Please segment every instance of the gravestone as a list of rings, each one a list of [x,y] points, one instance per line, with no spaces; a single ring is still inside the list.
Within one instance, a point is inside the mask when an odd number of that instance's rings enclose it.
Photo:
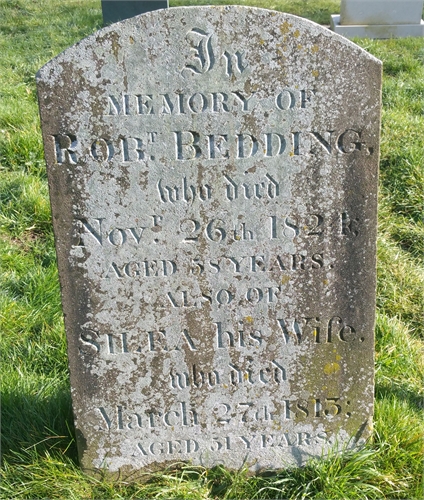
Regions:
[[[102,0],[102,9],[103,21],[105,25],[120,21],[134,16],[155,10],[168,8],[168,0]]]
[[[350,38],[355,37],[383,38],[402,37],[420,37],[424,36],[424,22],[421,18],[423,10],[423,0],[341,0],[341,8],[340,15],[331,15],[331,29],[337,33]]]
[[[371,433],[373,408],[373,351],[377,185],[379,146],[381,63],[349,41],[309,21],[290,15],[261,9],[233,6],[178,8],[144,14],[99,31],[46,64],[37,75],[37,81],[68,346],[73,406],[81,465],[85,470],[127,475],[185,461],[208,466],[223,464],[234,470],[246,464],[252,471],[304,464],[310,457],[322,457],[331,450],[359,446]]]

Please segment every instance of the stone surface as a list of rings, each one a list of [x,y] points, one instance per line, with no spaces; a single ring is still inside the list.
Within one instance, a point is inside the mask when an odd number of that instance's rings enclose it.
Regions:
[[[168,8],[168,0],[102,0],[102,9],[103,21],[105,25],[120,21],[134,16],[155,10]]]
[[[86,471],[106,470],[111,474],[133,474],[183,460],[210,466],[220,463],[234,469],[246,464],[254,471],[303,463],[334,448],[359,444],[370,435],[373,409],[373,351],[377,185],[379,146],[381,63],[349,41],[307,20],[272,11],[240,7],[191,7],[152,12],[103,29],[50,61],[37,75],[38,90],[68,344],[73,405],[81,463]]]

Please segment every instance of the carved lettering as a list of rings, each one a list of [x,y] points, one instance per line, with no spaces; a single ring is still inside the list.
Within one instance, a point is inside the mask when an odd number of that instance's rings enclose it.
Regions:
[[[122,160],[125,162],[134,162],[141,161],[145,159],[145,146],[142,139],[136,138],[128,138],[122,137],[120,147],[122,154]]]
[[[112,160],[115,154],[115,149],[112,143],[109,139],[99,138],[94,141],[91,145],[90,149],[90,153],[93,159],[104,162],[104,161],[108,161]]]
[[[226,182],[226,197],[229,201],[233,201],[239,198],[249,199],[253,198],[260,199],[273,199],[279,196],[280,192],[280,185],[271,175],[267,173],[264,181],[257,183],[235,182],[228,174],[223,174]]]
[[[77,139],[75,135],[71,134],[63,135],[55,135],[51,136],[54,142],[55,162],[60,165],[63,164],[77,164],[77,156],[76,152],[78,147],[78,143]]]
[[[274,360],[270,361],[266,367],[258,367],[253,364],[253,359],[248,357],[246,366],[232,363],[229,363],[226,370],[206,369],[195,364],[190,365],[187,371],[181,371],[171,370],[169,376],[170,388],[174,389],[199,388],[211,388],[220,385],[225,386],[229,384],[234,386],[245,385],[249,386],[258,385],[262,386],[267,385],[283,385],[287,380],[287,373],[285,368],[278,362]],[[255,341],[260,342],[259,336]]]
[[[349,129],[342,132],[336,132],[332,130],[314,131],[294,131],[288,132],[273,131],[255,135],[248,132],[238,133],[231,135],[221,131],[210,134],[205,134],[191,130],[174,131],[174,141],[176,154],[175,159],[182,161],[190,161],[196,159],[214,160],[219,159],[234,159],[245,160],[253,157],[260,158],[270,158],[280,156],[290,158],[294,156],[314,156],[346,154],[352,154],[356,151],[363,151],[366,155],[371,154],[365,143],[359,141],[362,133]],[[216,146],[219,140],[220,146]]]
[[[219,91],[206,91],[187,94],[181,91],[174,93],[162,93],[109,95],[105,106],[106,116],[167,115],[174,115],[208,113],[231,113],[234,106],[245,112],[251,111],[253,107],[253,99],[255,92],[247,94],[237,89],[229,92]],[[291,89],[287,88],[277,93],[274,97],[275,111],[283,111],[302,110],[313,104],[315,93],[314,89]],[[247,68],[243,53],[237,50],[234,54],[224,51],[221,59],[224,64],[227,75],[232,76],[243,73]],[[207,49],[208,43],[205,38],[198,48],[193,48],[198,54],[193,57],[195,63],[188,70],[197,74],[211,70],[210,63],[214,57]],[[341,148],[349,137],[341,137]],[[260,100],[256,105],[261,105]]]
[[[268,405],[257,406],[255,402],[247,401],[236,403],[219,402],[214,405],[212,418],[221,426],[237,426],[257,422],[283,422],[287,420],[303,421],[307,419],[323,419],[330,420],[340,415],[345,415],[349,418],[352,414],[351,401],[337,397],[326,397],[321,400],[316,398],[312,398],[308,400],[281,400],[280,405],[282,411],[277,411],[270,412]],[[201,425],[197,411],[182,401],[167,409],[129,408],[125,405],[119,404],[112,409],[101,407],[96,408],[99,423],[97,429],[102,432],[117,431],[136,431],[154,429],[179,427],[183,429]],[[273,435],[262,435],[262,447],[307,445],[312,445],[312,436],[308,433],[300,432],[298,433],[280,433],[277,437]],[[231,449],[229,438],[221,438],[225,440],[214,439],[212,447],[217,451],[223,448]],[[250,447],[252,439],[245,436],[239,436],[247,447]],[[326,441],[325,433],[320,432],[317,436],[318,441]],[[187,386],[183,386],[174,386],[181,389]],[[200,382],[196,387],[203,387]],[[175,449],[179,441],[175,441]]]
[[[104,218],[95,218],[90,221],[87,219],[77,219],[75,222],[78,239],[77,246],[83,247],[87,246],[88,241],[96,242],[100,246],[110,245],[115,247],[119,247],[126,243],[131,242],[139,245],[142,239],[144,230],[146,229],[146,226],[119,228],[105,229]],[[91,238],[86,238],[88,234]]]
[[[99,353],[101,348],[101,347],[100,343],[96,340],[94,339],[98,339],[99,335],[98,333],[92,330],[84,330],[84,331],[80,333],[80,339],[84,345],[92,346],[90,348],[91,352],[92,351],[94,347],[95,353]],[[82,352],[86,352],[80,346],[79,351]]]
[[[162,179],[159,180],[157,184],[157,188],[159,195],[160,201],[164,203],[175,203],[181,201],[191,204],[197,199],[203,201],[210,199],[212,194],[212,188],[207,184],[196,187],[188,183],[186,177],[183,177],[179,186],[171,186],[165,185]]]
[[[231,440],[230,436],[226,436],[221,438],[215,437],[212,438],[212,442],[209,448],[210,450],[215,452],[218,451],[230,450],[231,448]]]
[[[274,216],[269,216],[270,228],[270,239],[293,239],[300,235],[308,237],[316,237],[323,236],[332,227],[326,225],[326,221],[322,215],[316,213],[301,217],[289,215],[280,217]],[[342,234],[346,234],[348,233],[343,233],[344,227],[343,228],[344,219],[342,219]]]
[[[337,140],[337,146],[339,150],[343,153],[348,154],[352,153],[356,151],[361,151],[365,144],[361,142],[361,131],[356,131],[352,129],[349,129],[344,132],[340,134]]]
[[[149,351],[164,351],[181,350],[183,345],[187,346],[190,351],[196,351],[197,349],[192,338],[186,329],[183,329],[176,340],[171,341],[164,330],[150,331],[149,330],[148,335]]]
[[[293,319],[281,318],[276,321],[283,334],[283,339],[285,344],[293,343],[297,345],[305,342],[313,342],[318,344],[327,343],[331,343],[335,341],[348,342],[352,342],[356,341],[363,342],[365,337],[358,337],[355,328],[346,324],[339,316],[334,316],[328,320],[318,317],[300,317]]]
[[[230,54],[227,50],[223,54],[223,58],[225,59],[226,67],[226,72],[227,76],[231,76],[238,72],[240,74],[244,72],[249,65],[244,61],[244,52],[237,51],[233,54]]]
[[[178,426],[182,428],[187,427],[191,427],[199,425],[198,413],[192,408],[189,409],[186,402],[181,402],[166,410],[153,410],[146,408],[128,408],[124,405],[117,405],[114,409],[109,411],[102,407],[96,409],[101,418],[100,431],[108,430],[132,430],[173,427]],[[106,428],[103,427],[106,423]]]
[[[112,262],[107,269],[104,275],[104,279],[120,278],[118,279],[133,278],[133,279],[146,277],[150,278],[155,277],[169,277],[177,273],[177,265],[174,261],[168,260],[145,260],[140,262],[133,261],[123,264],[119,264],[115,262]],[[122,238],[125,233],[120,233]]]
[[[343,212],[340,217],[341,223],[341,234],[344,236],[351,236],[355,237],[358,236],[359,232],[359,226],[360,222],[358,218],[352,218],[345,212]]]
[[[141,455],[146,456],[150,455],[154,457],[162,455],[189,454],[195,453],[199,451],[199,445],[197,441],[193,439],[183,439],[181,440],[173,440],[161,442],[156,441],[148,443],[137,443],[137,448],[133,455],[133,456],[137,456]]]
[[[238,257],[228,256],[223,256],[215,260],[210,259],[204,260],[199,257],[192,260],[190,273],[195,275],[208,274],[217,274],[222,272],[228,274],[243,274],[267,272],[271,273],[285,271],[289,272],[298,271],[314,271],[323,268],[325,260],[323,253],[313,253],[312,255],[308,254],[256,255],[242,255]],[[184,226],[187,232],[187,236],[183,241],[189,241],[188,233],[191,239],[196,242],[200,234],[200,227],[190,220],[192,225],[188,227],[188,220]],[[247,241],[253,239],[253,232],[249,235],[244,235]],[[263,294],[270,294],[269,290],[263,289]]]
[[[263,335],[260,330],[256,330],[245,333],[243,329],[243,321],[239,321],[237,331],[224,330],[221,322],[214,323],[216,327],[216,344],[218,349],[239,346],[237,347],[258,346],[262,345],[262,339]]]
[[[192,64],[186,64],[185,69],[197,74],[202,74],[212,70],[215,60],[214,52],[212,46],[212,34],[209,34],[203,30],[198,28],[194,28],[187,33],[186,38],[190,44],[192,53],[192,57],[194,60]]]
[[[244,112],[251,111],[254,93],[246,94],[238,89],[230,92],[216,91],[211,92],[207,91],[190,94],[186,94],[182,92],[173,93],[145,94],[123,94],[119,96],[108,95],[107,116],[136,116],[143,115],[147,117],[155,115],[167,115],[174,116],[190,114],[221,113],[231,113],[234,108],[239,109]]]
[[[254,135],[246,131],[229,134],[224,130],[216,130],[207,134],[192,130],[175,130],[171,136],[161,138],[174,146],[175,160],[182,161],[191,161],[197,159],[218,161],[231,159],[244,160],[252,158],[273,158],[282,156],[288,159],[297,156],[320,156],[324,155],[353,154],[357,151],[366,155],[372,154],[373,148],[361,141],[361,132],[351,129],[341,132],[331,130],[315,131],[297,131],[285,132],[276,130]],[[81,144],[73,134],[52,136],[54,144],[55,160],[57,164],[78,164],[78,155],[89,154],[92,160],[109,164],[117,159],[126,163],[143,162],[155,159],[154,149],[158,133],[154,131],[144,133],[144,137],[125,137],[121,135],[116,138],[99,137],[89,144]],[[210,112],[214,113],[228,109],[227,102],[229,94],[219,93],[211,94],[197,93],[190,96],[181,104],[179,97],[173,104],[169,97],[161,96],[163,100],[160,109],[162,114],[183,114],[187,112],[195,114]],[[254,94],[247,96],[238,91],[232,93],[233,101],[244,111],[248,111],[250,101]],[[149,114],[154,114],[154,108],[150,108]]]

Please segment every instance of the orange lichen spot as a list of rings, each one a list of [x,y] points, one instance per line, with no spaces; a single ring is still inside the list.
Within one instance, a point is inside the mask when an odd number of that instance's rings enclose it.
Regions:
[[[130,44],[134,44],[135,41],[133,37],[131,35],[129,38]]]
[[[254,320],[252,316],[247,316],[245,319],[246,322],[251,324],[251,322],[252,324]]]
[[[319,48],[318,45],[313,45],[311,51],[313,53],[314,53],[318,52]]]
[[[287,284],[290,280],[290,276],[286,275],[283,275],[281,281],[282,284]]]
[[[293,34],[294,37],[298,38],[300,35],[300,34],[299,30],[296,30]]]
[[[314,70],[313,69],[312,74],[315,78],[318,77],[319,73],[319,72],[318,70]]]

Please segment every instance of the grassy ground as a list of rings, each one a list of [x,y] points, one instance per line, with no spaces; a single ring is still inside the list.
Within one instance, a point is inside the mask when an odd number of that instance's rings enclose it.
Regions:
[[[384,61],[383,111],[378,256],[378,302],[376,357],[376,407],[374,439],[363,450],[314,462],[301,469],[285,470],[265,476],[249,478],[244,470],[233,474],[220,467],[210,470],[181,465],[161,474],[150,476],[146,483],[134,485],[93,479],[82,474],[78,467],[72,422],[64,333],[34,81],[35,72],[54,55],[101,27],[100,2],[91,0],[0,0],[0,263],[0,320],[2,359],[2,467],[1,498],[93,498],[176,498],[187,499],[220,498],[420,499],[424,497],[422,479],[424,447],[423,396],[423,343],[424,235],[423,212],[424,155],[424,42],[420,39],[376,41],[358,40],[359,44]],[[246,0],[238,2],[213,2],[252,5],[286,11],[328,24],[330,14],[339,11],[339,0]],[[174,0],[171,5],[188,5],[185,0]]]

